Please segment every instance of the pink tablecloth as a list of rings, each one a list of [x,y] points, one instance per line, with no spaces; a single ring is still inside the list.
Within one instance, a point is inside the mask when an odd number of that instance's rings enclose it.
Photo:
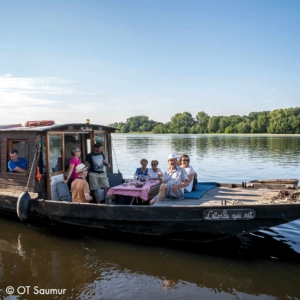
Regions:
[[[146,184],[141,188],[136,188],[136,187],[132,185],[126,186],[120,185],[113,187],[109,189],[107,194],[110,195],[116,195],[114,194],[120,195],[136,197],[138,197],[144,200],[148,200],[148,194],[150,190],[151,187],[159,184],[159,181],[150,181],[152,182]]]

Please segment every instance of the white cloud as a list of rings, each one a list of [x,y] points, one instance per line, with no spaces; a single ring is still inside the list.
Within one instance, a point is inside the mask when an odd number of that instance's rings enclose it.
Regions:
[[[73,88],[60,87],[58,86],[64,84],[71,83],[73,82],[69,81],[55,77],[35,77],[15,78],[10,75],[6,74],[4,77],[0,77],[0,93],[6,92],[12,94],[16,93],[23,94],[70,94],[75,92]]]
[[[180,97],[169,97],[138,94],[134,91],[126,94],[114,89],[114,91],[106,90],[106,87],[98,87],[97,93],[91,92],[80,91],[80,82],[76,82],[56,77],[10,77],[6,74],[0,77],[0,119],[2,124],[23,123],[30,120],[52,119],[58,124],[77,122],[84,122],[87,118],[91,119],[91,122],[105,125],[110,123],[117,122],[126,121],[127,118],[138,115],[147,115],[151,119],[164,122],[169,121],[170,117],[178,112],[178,107],[181,107],[181,101]],[[154,108],[158,105],[161,107],[159,112]],[[161,104],[166,104],[164,108]]]
[[[269,90],[274,91],[275,91],[279,88],[276,87],[274,87]]]
[[[73,87],[75,82],[56,77],[14,77],[10,74],[5,74],[0,77],[0,115],[2,124],[16,122],[20,123],[30,119],[46,119],[59,117],[61,120],[72,111],[72,99],[74,98],[73,94],[78,94],[82,95],[87,93],[78,91]]]
[[[39,106],[51,105],[56,102],[55,101],[43,99],[44,98],[37,97],[33,98],[28,95],[20,93],[21,92],[12,92],[14,93],[8,92],[2,92],[0,87],[0,108],[12,108],[16,109],[18,107],[24,108],[30,106],[34,106],[38,105]]]
[[[67,103],[69,99],[62,101],[54,100],[53,97],[71,95],[90,95],[95,93],[87,93],[78,91],[70,85],[75,85],[75,82],[56,77],[14,77],[10,74],[4,74],[4,76],[0,76],[0,108],[5,115],[21,108],[22,111],[26,111],[31,110],[32,114],[37,115],[40,111],[42,106],[44,111],[47,106],[47,113],[57,112],[61,111],[67,113],[69,108]],[[65,104],[63,109],[59,108],[63,104]],[[2,110],[6,109],[6,113]]]
[[[38,107],[43,106],[52,105],[56,102],[43,96],[49,94],[66,93],[65,89],[60,87],[58,88],[53,84],[59,80],[55,77],[45,78],[13,78],[10,73],[4,76],[0,77],[0,106],[2,110],[4,109],[11,108],[15,110],[16,108],[20,107],[24,109],[29,106],[32,108],[36,106]]]

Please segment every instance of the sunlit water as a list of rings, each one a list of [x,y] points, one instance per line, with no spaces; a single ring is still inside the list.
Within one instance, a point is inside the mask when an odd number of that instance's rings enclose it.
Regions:
[[[95,234],[79,230],[65,231],[0,218],[0,299],[168,299],[300,299],[300,222],[298,221],[248,235],[215,242],[195,244],[169,243],[147,240],[137,240],[133,237],[123,236]],[[144,157],[149,160],[158,159],[162,170],[166,170],[168,154],[172,152],[178,154],[185,152],[190,155],[192,164],[202,181],[237,182],[266,178],[299,178],[300,145],[299,137],[262,136],[174,135],[126,135],[114,134],[113,143],[119,168],[125,177],[132,177],[140,159]],[[6,292],[6,286],[30,286],[29,295],[18,296],[16,292],[10,297]],[[37,295],[33,294],[35,285],[40,289],[66,289],[65,295]]]
[[[167,166],[167,156],[171,153],[178,155],[186,153],[192,158],[190,163],[198,174],[201,181],[210,181],[239,183],[257,179],[276,178],[300,178],[299,165],[300,167],[300,136],[260,135],[157,135],[113,134],[113,144],[116,156],[117,166],[114,159],[115,173],[118,168],[122,172],[124,177],[132,177],[137,167],[140,167],[139,161],[142,157],[148,159],[150,168],[150,161],[156,158],[159,162],[159,166],[162,170],[166,170]]]

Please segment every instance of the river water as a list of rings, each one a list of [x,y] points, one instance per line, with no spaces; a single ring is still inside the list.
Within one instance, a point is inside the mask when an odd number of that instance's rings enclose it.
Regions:
[[[51,227],[44,228],[34,224],[28,224],[0,218],[0,299],[167,299],[300,299],[300,221],[294,222],[251,234],[220,241],[191,244],[156,242],[152,240],[138,240],[133,237],[112,235],[97,235],[77,230],[65,232]],[[131,178],[141,158],[157,159],[162,170],[167,169],[167,157],[169,153],[181,154],[186,152],[191,158],[191,164],[198,174],[200,181],[237,182],[269,178],[299,178],[300,150],[300,136],[190,135],[129,135],[113,134],[113,144],[119,169],[125,177]],[[10,297],[5,289],[11,285],[15,291]],[[48,289],[52,289],[52,295],[43,295]],[[63,291],[63,296],[55,294]]]

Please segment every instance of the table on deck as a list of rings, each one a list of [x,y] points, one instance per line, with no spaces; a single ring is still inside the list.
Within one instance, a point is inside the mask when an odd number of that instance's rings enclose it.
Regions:
[[[133,202],[138,200],[138,198],[140,198],[145,201],[152,199],[156,194],[158,194],[160,184],[159,180],[154,180],[156,181],[150,181],[140,188],[138,188],[133,185],[124,186],[123,184],[113,187],[109,189],[107,194],[110,195],[117,195],[128,196],[132,197],[131,203],[129,204],[133,204]]]

